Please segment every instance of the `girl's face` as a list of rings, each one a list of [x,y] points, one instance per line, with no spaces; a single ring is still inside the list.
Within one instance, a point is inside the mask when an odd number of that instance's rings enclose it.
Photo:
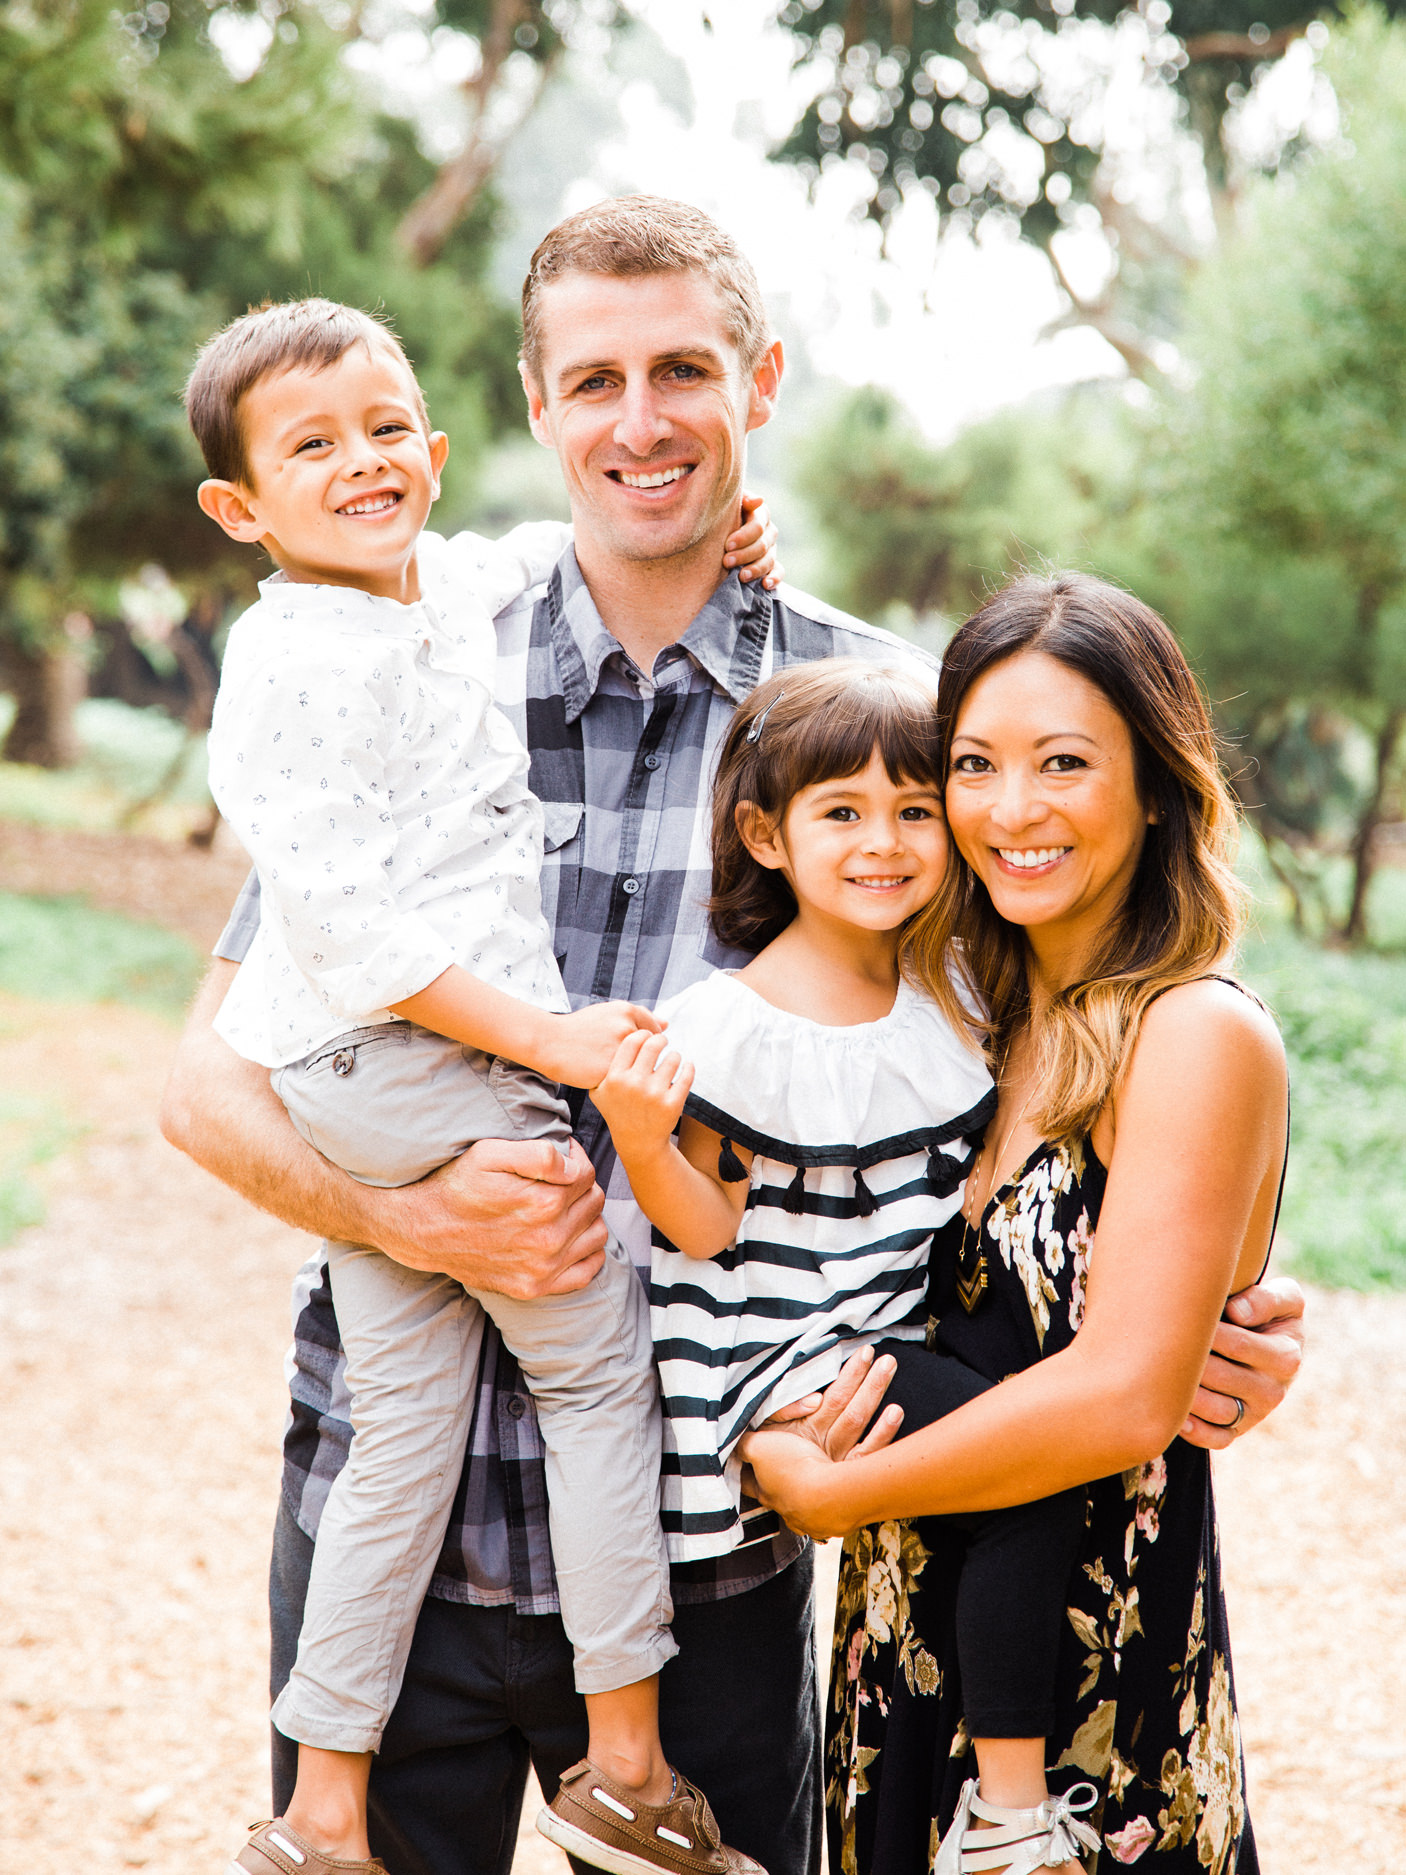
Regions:
[[[999,916],[1026,929],[1033,946],[1074,960],[1088,954],[1127,896],[1153,814],[1138,794],[1132,737],[1125,720],[1101,689],[1048,654],[1028,650],[989,669],[974,683],[961,704],[952,745],[945,806],[953,840],[987,891]]]
[[[763,865],[783,871],[803,913],[874,932],[892,931],[916,913],[937,891],[946,865],[948,849],[940,792],[935,785],[907,780],[891,781],[877,748],[864,769],[853,775],[811,784],[790,801],[778,826],[754,840],[742,829],[753,856]]]

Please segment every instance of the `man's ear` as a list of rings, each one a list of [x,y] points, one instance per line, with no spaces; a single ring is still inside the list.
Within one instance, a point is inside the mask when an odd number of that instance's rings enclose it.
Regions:
[[[550,429],[545,400],[541,391],[530,373],[525,360],[520,360],[518,370],[528,404],[528,417],[530,432],[539,444],[549,449],[555,449],[555,441]]]
[[[212,478],[201,483],[197,492],[197,499],[202,511],[213,520],[234,540],[247,544],[257,543],[268,532],[265,524],[257,517],[251,504],[251,492],[238,483]]]
[[[774,415],[785,365],[783,343],[777,338],[771,344],[753,376],[749,394],[747,422],[746,427],[748,431],[761,427]]]
[[[756,803],[744,800],[737,805],[734,816],[737,831],[752,858],[767,869],[784,871],[788,860],[779,838],[780,824],[767,817]]]

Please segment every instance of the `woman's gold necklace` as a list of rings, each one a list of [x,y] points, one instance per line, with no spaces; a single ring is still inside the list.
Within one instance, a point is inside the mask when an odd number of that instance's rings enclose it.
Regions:
[[[986,1203],[977,1214],[975,1242],[971,1239],[972,1222],[965,1202],[962,1209],[963,1229],[957,1264],[957,1287],[959,1300],[968,1315],[975,1313],[989,1287],[989,1269],[981,1238],[984,1215],[991,1198],[1000,1188],[999,1179],[1001,1163],[1027,1113],[1033,1093],[1032,1087],[994,1157]]]

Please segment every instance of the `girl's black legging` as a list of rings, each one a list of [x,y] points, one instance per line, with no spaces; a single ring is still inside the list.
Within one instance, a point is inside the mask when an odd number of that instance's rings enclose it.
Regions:
[[[998,1738],[1047,1737],[1054,1727],[1056,1669],[1071,1576],[1085,1523],[1086,1491],[1078,1488],[1010,1509],[954,1514],[935,1520],[965,1538],[956,1606],[956,1643],[965,1719],[970,1736]],[[904,1408],[904,1434],[939,1420],[996,1384],[955,1359],[910,1342],[888,1341],[879,1351],[895,1356],[899,1367],[885,1399]]]

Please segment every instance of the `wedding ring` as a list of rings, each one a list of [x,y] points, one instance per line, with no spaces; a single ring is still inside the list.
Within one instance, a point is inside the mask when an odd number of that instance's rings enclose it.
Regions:
[[[1232,1432],[1238,1430],[1244,1418],[1246,1409],[1244,1401],[1235,1396],[1229,1396],[1234,1398],[1236,1409],[1236,1416],[1229,1424],[1226,1429]]]

